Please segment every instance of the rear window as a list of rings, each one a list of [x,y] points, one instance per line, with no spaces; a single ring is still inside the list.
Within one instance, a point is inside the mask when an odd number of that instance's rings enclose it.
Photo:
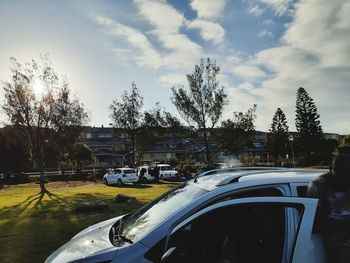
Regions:
[[[127,169],[129,170],[124,170],[124,173],[127,174],[136,173],[136,171],[132,169]]]

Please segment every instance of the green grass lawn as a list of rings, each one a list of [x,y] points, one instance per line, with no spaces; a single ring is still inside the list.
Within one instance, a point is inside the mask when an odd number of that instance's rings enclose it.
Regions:
[[[73,237],[76,233],[92,224],[132,211],[177,185],[173,183],[166,183],[139,185],[135,186],[131,185],[119,188],[88,182],[81,182],[53,182],[46,185],[47,190],[52,194],[41,196],[38,185],[33,183],[20,185],[11,186],[7,188],[0,189],[0,262],[43,262],[53,251]],[[85,201],[95,201],[100,200],[104,201],[108,204],[108,208],[99,212],[75,212],[76,205]],[[136,197],[138,202],[130,204],[117,204],[113,200],[117,194],[124,194]]]

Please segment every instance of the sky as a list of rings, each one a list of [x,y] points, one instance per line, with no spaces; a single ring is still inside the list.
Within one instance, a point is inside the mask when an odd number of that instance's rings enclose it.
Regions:
[[[265,131],[269,129],[274,114],[279,106],[285,112],[290,130],[295,130],[295,102],[297,88],[303,86],[315,101],[323,130],[331,133],[350,134],[350,0],[308,0],[303,1],[281,0],[101,0],[64,0],[60,1],[44,0],[0,0],[0,81],[10,81],[10,57],[15,57],[22,63],[38,59],[41,54],[49,53],[53,68],[61,75],[67,77],[72,91],[86,107],[90,116],[90,125],[108,126],[110,122],[108,107],[114,99],[119,99],[124,90],[130,90],[133,80],[144,96],[144,110],[149,109],[157,102],[174,114],[178,114],[171,101],[173,86],[187,86],[186,76],[202,58],[211,57],[220,67],[220,86],[224,87],[228,95],[229,102],[224,111],[223,120],[232,117],[235,110],[244,112],[254,104],[258,105],[257,112],[256,129]],[[0,112],[0,123],[5,124],[7,120],[4,114]],[[3,103],[3,92],[1,88],[0,97]]]

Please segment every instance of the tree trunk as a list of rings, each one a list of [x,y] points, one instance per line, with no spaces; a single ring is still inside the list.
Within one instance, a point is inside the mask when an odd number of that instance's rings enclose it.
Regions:
[[[132,159],[132,163],[131,167],[134,167],[135,165],[135,136],[133,133],[131,138],[132,144],[132,157],[131,155]]]
[[[205,126],[204,129],[204,134],[205,150],[205,159],[207,160],[205,160],[208,164],[210,161],[210,156],[209,145],[209,141],[207,131]]]
[[[206,145],[205,155],[206,159],[206,162],[209,163],[210,163],[210,153],[208,145]]]
[[[47,191],[45,187],[45,165],[43,161],[40,161],[39,165],[40,167],[40,189],[41,193],[45,193]]]

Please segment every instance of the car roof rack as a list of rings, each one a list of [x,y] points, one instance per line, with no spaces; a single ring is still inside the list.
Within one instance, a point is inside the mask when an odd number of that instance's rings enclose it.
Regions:
[[[238,171],[253,170],[270,170],[268,171],[275,170],[283,170],[290,169],[292,168],[274,167],[258,167],[242,166],[239,166],[235,167],[225,168],[219,169],[215,169],[203,172],[197,175],[194,179],[195,183],[196,182],[198,178],[214,174],[222,173],[226,173]]]
[[[243,171],[259,171],[257,172],[251,172],[238,174],[224,180],[216,186],[219,186],[231,183],[236,182],[242,177],[247,175],[258,174],[268,173],[272,171],[287,172],[292,172],[290,171],[297,172],[315,172],[315,169],[294,168],[274,167],[247,167],[244,166],[240,167],[234,167],[221,169],[217,169],[204,172],[209,174],[202,174],[204,173],[198,175],[194,178],[194,182],[197,182],[199,178],[215,174],[230,173],[230,172]],[[316,171],[321,171],[318,169],[316,169]]]
[[[281,169],[266,170],[262,169],[262,170],[257,172],[253,172],[253,171],[245,173],[233,175],[231,177],[223,179],[221,182],[216,185],[216,186],[220,186],[227,185],[229,184],[238,182],[240,178],[251,175],[264,174],[270,173],[274,171],[277,171],[281,173],[294,172],[313,173],[323,171],[320,169],[313,169],[293,168],[283,168]]]

